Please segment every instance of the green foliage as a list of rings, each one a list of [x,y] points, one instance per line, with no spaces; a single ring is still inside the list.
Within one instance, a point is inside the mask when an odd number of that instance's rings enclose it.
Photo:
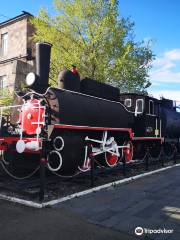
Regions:
[[[45,8],[40,9],[39,16],[31,20],[36,28],[36,32],[34,36],[34,41],[46,41],[53,44],[51,59],[51,70],[50,77],[56,81],[59,70],[66,68],[70,68],[72,64],[76,65],[82,77],[86,76],[97,80],[101,82],[107,82],[120,87],[121,91],[127,91],[132,92],[143,91],[145,92],[150,83],[148,79],[148,72],[153,56],[152,52],[150,48],[150,43],[137,43],[134,41],[133,32],[134,23],[129,19],[125,19],[119,16],[118,5],[118,0],[54,0],[54,13],[51,17]]]
[[[13,95],[8,89],[4,89],[0,91],[0,97],[1,95],[0,100],[0,106],[8,106],[12,104],[13,99]]]
[[[8,88],[6,89],[4,89],[0,91],[0,97],[1,95],[0,100],[0,107],[4,107],[7,106],[12,105],[13,100],[13,96],[12,92],[10,92]],[[8,114],[10,113],[10,109],[4,109],[3,112],[3,114]]]

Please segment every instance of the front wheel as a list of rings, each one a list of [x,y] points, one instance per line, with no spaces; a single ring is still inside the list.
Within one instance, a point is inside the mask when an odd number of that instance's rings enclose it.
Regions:
[[[36,153],[19,153],[15,151],[17,150],[10,148],[6,149],[8,150],[3,151],[1,158],[4,170],[11,176],[19,178],[25,178],[36,172],[37,169],[39,168],[40,154]]]
[[[77,134],[73,134],[73,132],[67,132],[65,133],[60,133],[53,137],[52,144],[51,143],[52,148],[48,155],[49,169],[49,170],[58,172],[65,175],[68,174],[73,174],[77,172],[78,170],[78,166],[82,166],[83,164],[85,151],[84,144],[84,140],[83,136]]]

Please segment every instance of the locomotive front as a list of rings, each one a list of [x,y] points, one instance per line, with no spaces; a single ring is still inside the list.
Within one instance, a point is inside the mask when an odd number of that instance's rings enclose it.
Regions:
[[[17,165],[23,168],[28,165],[32,167],[39,165],[39,160],[42,149],[42,144],[43,140],[46,136],[46,132],[47,120],[46,111],[47,107],[45,98],[41,94],[46,90],[48,86],[48,82],[50,61],[50,57],[51,45],[47,43],[38,43],[36,46],[36,74],[32,74],[28,75],[27,79],[27,83],[33,86],[37,80],[39,84],[36,84],[36,89],[38,93],[36,91],[18,94],[16,92],[14,99],[14,104],[11,106],[5,106],[0,108],[1,113],[0,124],[0,148],[2,156],[1,159],[2,159],[1,163],[4,164],[3,167],[6,168],[6,172],[17,167]],[[11,115],[7,116],[3,113],[8,111]],[[38,81],[39,78],[42,81]],[[43,71],[43,66],[45,68]]]

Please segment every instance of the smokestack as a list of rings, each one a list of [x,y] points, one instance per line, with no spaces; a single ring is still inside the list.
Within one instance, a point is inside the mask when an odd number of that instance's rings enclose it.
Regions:
[[[36,43],[36,74],[32,72],[28,73],[26,77],[26,85],[33,90],[40,93],[44,93],[48,87],[49,74],[50,66],[50,60],[51,46],[53,46],[49,43]]]
[[[36,73],[38,77],[37,87],[36,89],[37,91],[41,91],[47,88],[48,86],[49,77],[50,65],[50,59],[51,49],[52,45],[49,43],[36,43]]]

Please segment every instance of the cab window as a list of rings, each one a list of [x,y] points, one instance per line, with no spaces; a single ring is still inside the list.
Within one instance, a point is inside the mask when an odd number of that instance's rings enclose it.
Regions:
[[[131,107],[132,105],[132,100],[130,99],[125,99],[124,104],[126,107]]]
[[[149,101],[149,114],[154,115],[154,101],[150,100]]]
[[[142,113],[144,108],[144,103],[143,99],[137,99],[136,102],[136,112],[138,113]]]

